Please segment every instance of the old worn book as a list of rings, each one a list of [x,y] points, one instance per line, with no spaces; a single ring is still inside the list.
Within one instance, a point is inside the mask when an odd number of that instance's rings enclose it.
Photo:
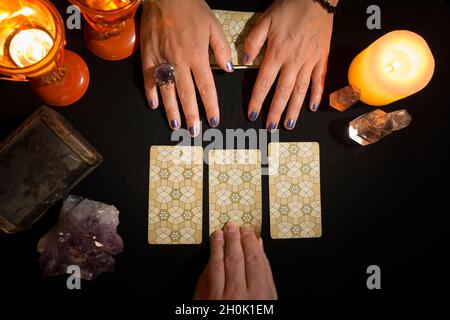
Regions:
[[[0,229],[8,233],[13,233],[28,229],[56,202],[66,196],[68,192],[102,162],[102,156],[58,113],[47,107],[41,107],[0,144]]]

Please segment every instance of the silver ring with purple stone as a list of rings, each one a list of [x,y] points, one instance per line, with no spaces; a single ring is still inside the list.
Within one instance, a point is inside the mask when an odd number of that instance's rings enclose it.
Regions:
[[[154,75],[156,82],[157,86],[162,86],[166,85],[173,84],[175,80],[175,67],[171,64],[167,63],[163,63],[156,67],[154,71]]]

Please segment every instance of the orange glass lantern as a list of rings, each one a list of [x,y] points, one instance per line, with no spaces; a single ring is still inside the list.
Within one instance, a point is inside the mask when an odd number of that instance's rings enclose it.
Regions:
[[[89,83],[89,72],[86,64],[81,57],[69,50],[64,50],[65,42],[64,23],[56,8],[47,0],[8,0],[0,2],[0,79],[16,81],[30,81],[33,91],[44,103],[54,106],[66,106],[72,104],[81,98],[87,90]]]
[[[84,33],[86,44],[93,53],[101,58],[108,60],[122,60],[132,55],[137,49],[139,45],[137,24],[134,19],[137,9],[143,0],[68,0],[73,4],[78,6],[88,23],[85,24]]]

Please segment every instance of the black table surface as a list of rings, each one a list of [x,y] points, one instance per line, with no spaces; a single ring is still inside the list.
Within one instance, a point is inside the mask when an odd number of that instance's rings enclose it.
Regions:
[[[341,14],[336,15],[324,98],[318,113],[311,113],[305,105],[301,112],[299,125],[291,132],[280,130],[280,141],[319,141],[321,156],[321,184],[323,236],[317,239],[275,240],[270,238],[268,224],[269,220],[268,181],[263,177],[263,237],[267,254],[271,263],[280,299],[318,299],[340,297],[443,297],[450,284],[446,260],[449,242],[448,176],[449,152],[448,133],[450,121],[449,66],[450,47],[448,41],[450,10],[448,1],[351,1],[341,0]],[[67,31],[67,47],[79,53],[90,67],[91,80],[88,92],[80,101],[67,108],[54,108],[66,117],[104,156],[104,163],[74,189],[72,193],[115,205],[120,211],[119,232],[124,239],[124,252],[117,256],[115,272],[102,275],[93,282],[82,282],[82,290],[67,290],[65,277],[41,278],[38,263],[37,242],[57,220],[60,204],[56,206],[28,232],[12,236],[0,234],[2,291],[10,296],[78,299],[103,298],[190,299],[197,279],[208,258],[207,224],[208,204],[204,204],[204,242],[200,245],[170,246],[151,246],[147,243],[149,151],[151,145],[173,145],[163,110],[153,111],[148,108],[144,95],[139,52],[124,61],[110,62],[99,59],[86,48],[79,30]],[[427,40],[436,59],[435,75],[429,85],[419,93],[383,108],[386,112],[406,108],[414,117],[410,126],[371,146],[363,147],[352,144],[345,134],[348,121],[374,108],[360,103],[344,113],[337,112],[328,106],[328,94],[345,85],[348,66],[354,56],[383,34],[396,29],[406,29],[417,32]],[[264,115],[253,124],[246,119],[246,109],[257,70],[246,70],[227,74],[216,71],[215,76],[221,110],[220,131],[230,128],[262,128],[265,122]],[[4,138],[41,104],[26,84],[2,81],[0,85],[0,138]],[[225,1],[209,1],[212,8],[236,10],[263,11],[271,1]],[[366,268],[373,263],[381,268],[381,290],[369,291],[366,286]],[[376,3],[381,7],[382,30],[370,30],[366,27],[367,7]],[[67,1],[54,1],[63,17],[67,17]],[[263,107],[263,115],[267,112],[270,98]],[[207,183],[203,195],[207,199]]]

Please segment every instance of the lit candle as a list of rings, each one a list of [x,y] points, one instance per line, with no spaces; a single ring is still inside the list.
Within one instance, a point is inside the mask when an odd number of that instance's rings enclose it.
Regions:
[[[89,7],[100,10],[105,11],[109,11],[116,10],[125,6],[131,2],[131,0],[84,0],[81,2],[85,2]]]
[[[23,68],[33,65],[45,58],[50,51],[53,45],[53,40],[48,33],[40,29],[26,29],[18,32],[12,39],[9,47],[10,57],[18,67]]]
[[[355,57],[350,66],[348,76],[350,86],[333,93],[330,98],[330,105],[341,111],[345,110],[355,103],[359,99],[368,105],[379,106],[386,105],[409,96],[421,90],[428,84],[432,77],[435,64],[433,56],[425,40],[415,33],[404,30],[389,32],[377,40]]]
[[[29,81],[34,93],[46,104],[54,106],[67,106],[79,100],[87,90],[90,78],[88,69],[81,57],[69,50],[65,50],[65,26],[64,21],[50,0],[18,0],[10,1],[0,0],[0,76],[1,80],[24,81]]]
[[[92,52],[99,57],[108,60],[115,61],[127,58],[133,54],[137,49],[139,45],[136,23],[134,17],[138,7],[142,4],[142,0],[68,0],[73,4],[78,6],[85,17],[89,22],[85,24],[84,33],[84,37],[87,45]]]

